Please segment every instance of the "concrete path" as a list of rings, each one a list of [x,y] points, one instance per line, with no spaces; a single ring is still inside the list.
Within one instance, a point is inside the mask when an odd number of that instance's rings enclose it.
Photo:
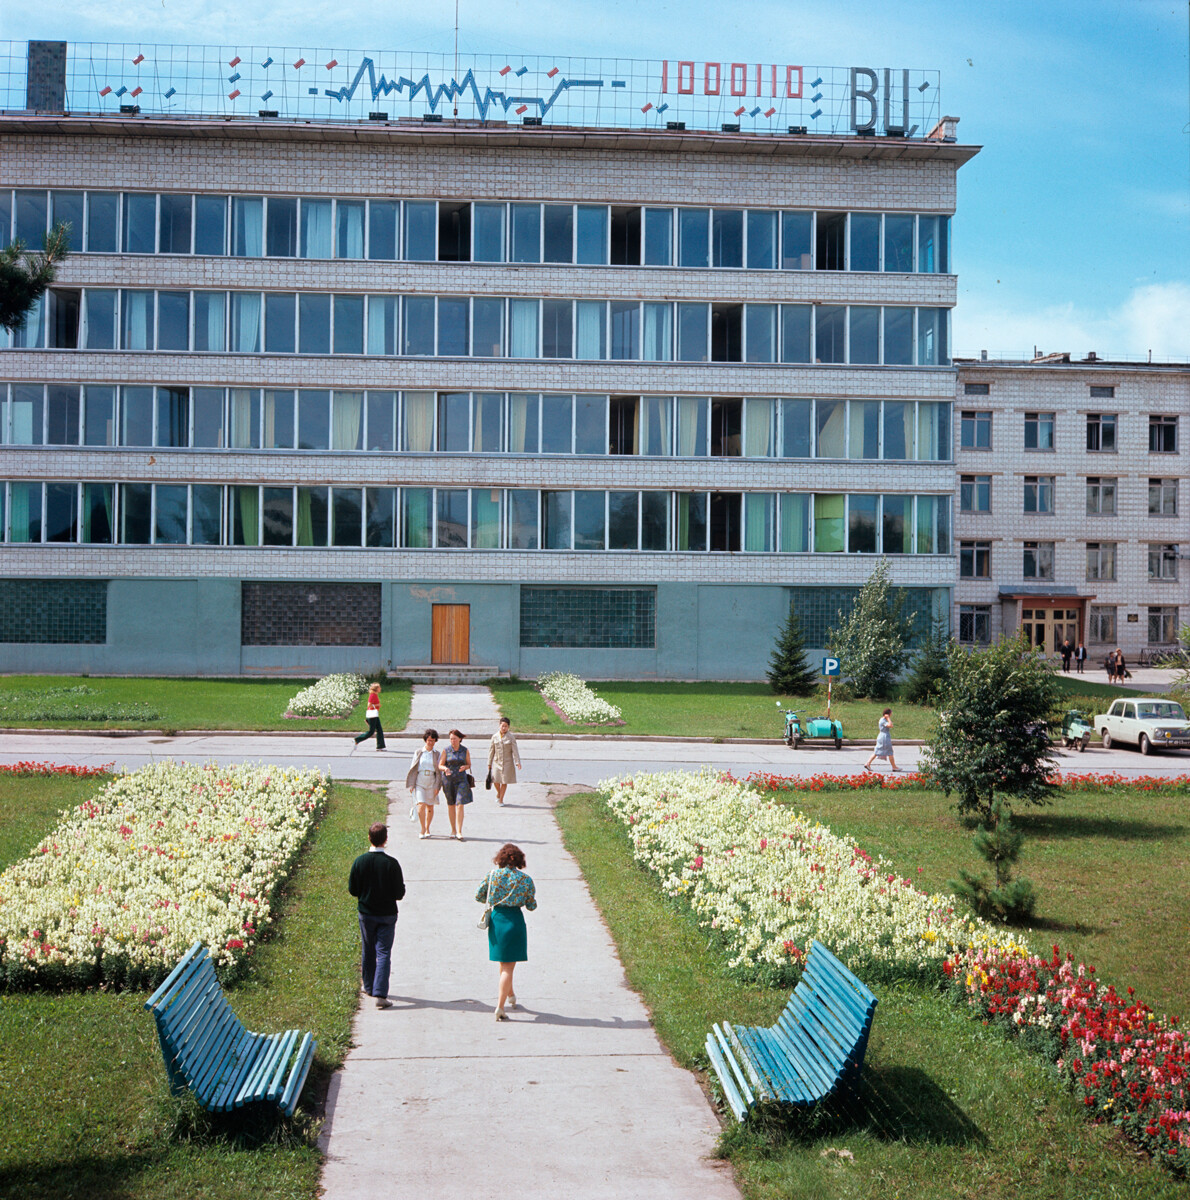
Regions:
[[[658,1041],[639,996],[627,988],[615,950],[574,861],[563,849],[546,786],[514,784],[503,809],[483,790],[466,815],[464,844],[448,840],[446,812],[436,813],[431,840],[417,840],[406,793],[399,783],[390,792],[390,850],[402,863],[409,890],[398,923],[389,1011],[378,1011],[366,998],[353,1026],[355,1047],[331,1086],[326,1124],[320,1143],[327,1157],[322,1180],[327,1200],[351,1200],[360,1195],[417,1197],[426,1200],[485,1200],[505,1197],[580,1200],[739,1199],[729,1168],[710,1158],[720,1126],[692,1074],[675,1066]],[[517,966],[515,982],[520,1005],[503,1024],[493,1019],[497,967],[488,961],[486,934],[475,925],[483,908],[472,899],[498,847],[510,839],[523,848],[536,883],[539,909],[527,915],[530,960]]]
[[[444,685],[414,684],[412,691],[410,717],[404,733],[419,736],[427,728],[436,728],[444,746],[447,740],[447,730],[457,728],[463,732],[474,759],[478,756],[479,750],[497,730],[500,713],[490,690],[482,685]]]

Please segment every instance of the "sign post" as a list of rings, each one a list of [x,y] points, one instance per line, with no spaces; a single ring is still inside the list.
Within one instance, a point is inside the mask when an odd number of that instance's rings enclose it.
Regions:
[[[832,682],[834,676],[841,675],[841,664],[839,659],[834,657],[824,657],[822,661],[822,674],[827,677],[828,687],[828,695],[826,715],[828,721],[831,716]]]

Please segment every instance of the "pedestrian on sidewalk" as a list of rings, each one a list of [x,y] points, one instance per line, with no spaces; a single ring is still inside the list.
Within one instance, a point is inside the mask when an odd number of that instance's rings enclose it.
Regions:
[[[521,769],[518,746],[514,737],[510,732],[510,720],[506,717],[501,717],[498,732],[492,736],[489,747],[488,758],[488,777],[486,782],[494,785],[496,791],[498,804],[503,805],[508,785],[516,782],[516,771]]]
[[[477,890],[476,901],[487,904],[490,914],[488,925],[489,959],[499,964],[498,993],[495,1017],[497,1021],[506,1021],[505,1007],[517,1008],[517,1000],[513,990],[513,975],[516,962],[527,961],[527,933],[522,909],[536,910],[535,883],[524,870],[526,860],[523,851],[517,845],[509,843],[500,848],[493,860],[495,868]]]
[[[376,737],[376,749],[382,752],[385,748],[384,733],[380,723],[380,685],[377,681],[370,686],[367,699],[366,712],[367,730],[353,738],[356,745],[372,736]]]
[[[1080,641],[1077,646],[1074,655],[1077,674],[1083,674],[1085,664],[1087,657],[1087,651],[1084,643]]]
[[[885,708],[879,721],[878,728],[878,735],[873,753],[864,765],[864,771],[870,773],[873,761],[878,758],[887,759],[893,772],[898,771],[895,761],[891,736],[892,722],[892,708]]]
[[[397,902],[405,897],[405,884],[399,862],[385,852],[388,831],[385,824],[378,822],[369,827],[370,850],[356,858],[351,867],[348,884],[349,894],[356,897],[362,946],[361,971],[363,992],[374,998],[377,1009],[389,1009],[392,1003],[388,998],[392,950],[398,913]]]
[[[1068,637],[1062,641],[1059,652],[1062,662],[1062,669],[1064,673],[1069,673],[1071,660],[1074,653],[1074,648]]]
[[[452,839],[463,841],[463,820],[465,813],[464,806],[473,802],[470,752],[462,744],[465,735],[457,729],[451,729],[448,734],[450,745],[442,754],[440,768],[443,777],[442,786],[446,801]]]
[[[419,839],[428,838],[441,783],[440,767],[440,756],[435,747],[438,737],[437,731],[431,728],[423,733],[423,748],[414,752],[406,777],[406,785],[412,797],[411,817],[416,813],[420,823]]]

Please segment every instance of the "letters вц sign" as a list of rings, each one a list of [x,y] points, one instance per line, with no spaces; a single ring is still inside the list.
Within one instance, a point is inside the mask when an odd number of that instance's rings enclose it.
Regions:
[[[918,127],[909,125],[909,73],[907,69],[901,71],[901,120],[899,125],[892,122],[893,72],[888,68],[883,69],[883,96],[880,100],[881,85],[875,70],[863,67],[852,67],[850,71],[850,126],[856,133],[875,131],[881,108],[885,133],[911,136]],[[866,102],[867,111],[865,119],[860,121],[860,101]],[[867,88],[859,86],[861,78],[867,82]]]

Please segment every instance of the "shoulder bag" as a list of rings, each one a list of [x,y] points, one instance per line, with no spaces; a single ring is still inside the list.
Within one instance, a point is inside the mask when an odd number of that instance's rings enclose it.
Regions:
[[[492,877],[495,872],[490,872],[488,878],[488,901],[477,923],[478,928],[485,929],[489,927],[490,923],[491,914],[493,906],[491,898],[493,889]]]

